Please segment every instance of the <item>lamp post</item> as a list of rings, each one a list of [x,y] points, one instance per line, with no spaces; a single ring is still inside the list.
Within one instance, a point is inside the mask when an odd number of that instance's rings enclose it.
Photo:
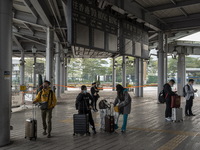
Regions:
[[[32,46],[32,51],[34,59],[33,68],[33,89],[37,88],[36,87],[36,57],[37,47],[36,49],[35,45]]]

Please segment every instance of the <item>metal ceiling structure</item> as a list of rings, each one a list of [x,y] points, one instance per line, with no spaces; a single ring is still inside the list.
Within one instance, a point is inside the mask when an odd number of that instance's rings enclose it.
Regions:
[[[115,11],[119,13],[128,19],[130,19],[148,28],[150,48],[154,48],[157,46],[158,38],[158,32],[163,31],[168,37],[168,43],[172,42],[179,38],[192,34],[200,30],[200,25],[200,1],[198,0],[127,0],[123,1],[119,0],[97,0],[97,4],[102,10],[109,11]],[[38,48],[37,57],[44,57],[46,48],[46,33],[47,27],[51,27],[54,31],[54,41],[62,44],[62,48],[65,48],[69,46],[67,40],[67,9],[67,0],[13,0],[13,56],[20,56],[21,50],[24,50],[26,56],[29,57],[33,56],[31,49],[34,44]],[[88,49],[82,49],[74,47],[69,50],[69,55],[78,55],[78,57],[87,57],[104,58],[113,56],[111,53],[105,52],[96,51]]]

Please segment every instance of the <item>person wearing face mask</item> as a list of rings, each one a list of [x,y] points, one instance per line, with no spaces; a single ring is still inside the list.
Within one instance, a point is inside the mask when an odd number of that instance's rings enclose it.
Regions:
[[[46,80],[47,81],[44,81],[43,85],[43,89],[39,92],[38,93],[34,101],[33,100],[33,104],[38,103],[43,103],[47,102],[47,108],[43,109],[41,109],[41,113],[43,125],[43,129],[44,129],[43,135],[47,135],[48,139],[49,138],[51,137],[52,123],[51,118],[52,120],[52,113],[53,109],[56,105],[57,101],[55,94],[50,88],[51,87],[49,87],[51,83],[50,82]],[[46,122],[47,120],[47,124]]]
[[[193,101],[194,97],[194,93],[197,92],[197,88],[195,91],[193,88],[194,81],[193,79],[189,79],[188,84],[184,86],[185,94],[186,92],[185,97],[186,101],[185,110],[185,115],[188,116],[195,116],[192,112]]]
[[[81,86],[81,91],[77,97],[76,100],[76,109],[78,110],[78,114],[88,114],[89,120],[89,122],[92,127],[93,133],[96,134],[96,131],[94,122],[91,111],[93,104],[93,98],[87,91],[87,87],[84,85]]]
[[[164,87],[165,98],[166,100],[166,105],[165,116],[165,120],[168,121],[172,121],[171,116],[172,118],[172,114],[171,101],[171,96],[175,95],[176,93],[172,91],[172,88],[171,88],[175,83],[176,82],[172,79],[162,87]]]

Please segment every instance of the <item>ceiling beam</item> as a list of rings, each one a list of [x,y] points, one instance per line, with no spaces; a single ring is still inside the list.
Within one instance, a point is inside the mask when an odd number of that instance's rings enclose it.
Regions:
[[[52,24],[50,20],[48,14],[47,16],[48,12],[47,14],[44,9],[46,8],[41,6],[41,1],[35,0],[30,0],[31,3],[39,15],[41,19],[42,19],[46,26],[51,27],[52,27]]]
[[[163,18],[161,19],[168,23],[176,22],[185,21],[191,21],[196,19],[200,19],[200,13],[196,13],[198,14],[193,14],[186,16],[188,17],[183,16],[179,16],[166,18]]]
[[[145,8],[141,8],[141,6],[136,2],[132,0],[128,0],[122,1],[121,0],[122,4],[119,4],[119,1],[115,1],[105,0],[110,4],[116,6],[116,7],[125,11],[125,13],[129,14],[133,14],[135,17],[140,19],[143,20],[146,26],[151,28],[156,31],[158,31],[162,30],[162,22],[158,20],[159,19],[154,16],[151,16],[153,15],[149,13],[145,13],[148,12],[143,9]]]
[[[154,34],[150,36],[149,35],[149,40],[153,39],[154,37],[158,36],[158,33],[156,33]]]
[[[39,16],[35,9],[32,5],[29,0],[24,0],[24,3],[29,10],[30,10],[32,14],[35,18],[39,18],[37,17]]]
[[[46,46],[47,45],[43,43],[33,39],[26,37],[16,33],[13,33],[13,35],[14,35],[27,40],[38,44]]]
[[[26,28],[30,31],[31,31],[32,35],[34,35],[35,34],[34,30],[29,24],[25,23],[23,23]]]
[[[186,30],[191,29],[199,29],[200,25],[200,23],[199,19],[195,19],[197,20],[187,21],[177,22],[169,23],[170,28],[166,28],[165,30],[173,30],[171,31],[176,30],[178,31],[179,30],[184,30],[188,29]]]
[[[12,38],[14,42],[15,42],[19,49],[20,50],[24,50],[24,49],[19,41],[15,35],[13,35]]]
[[[57,1],[55,0],[53,0],[54,5],[57,15],[59,19],[60,22],[62,19],[58,6]]]
[[[155,6],[146,8],[149,12],[153,12],[163,10],[175,8],[180,8],[186,6],[198,4],[200,4],[200,1],[198,0],[183,0],[185,1],[176,2],[176,5],[175,5],[171,3],[161,5],[157,5]]]

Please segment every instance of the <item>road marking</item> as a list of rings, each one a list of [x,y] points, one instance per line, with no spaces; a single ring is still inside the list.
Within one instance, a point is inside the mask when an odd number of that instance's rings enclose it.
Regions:
[[[178,135],[172,139],[156,150],[173,150],[174,149],[185,140],[188,136],[180,135]]]

